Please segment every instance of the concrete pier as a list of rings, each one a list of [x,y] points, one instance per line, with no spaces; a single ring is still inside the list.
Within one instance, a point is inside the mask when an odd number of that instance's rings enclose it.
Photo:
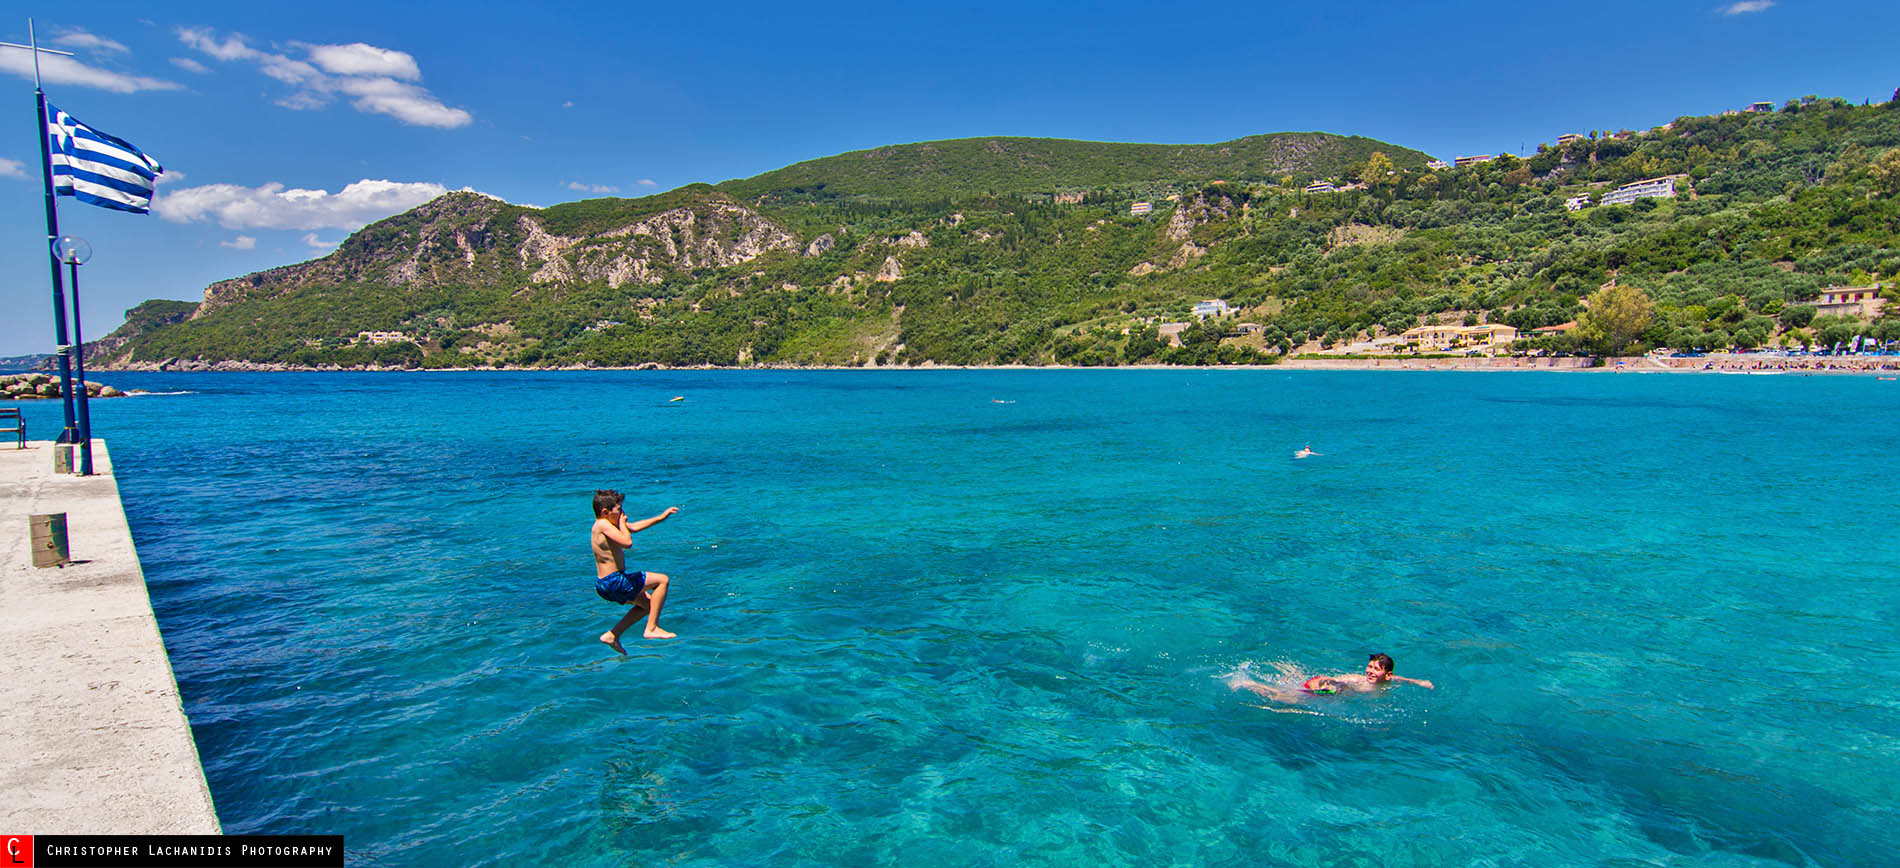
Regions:
[[[31,442],[24,451],[0,444],[0,692],[0,831],[34,834],[218,834],[220,828],[154,615],[104,443],[93,441],[95,476],[54,475],[51,442]],[[28,515],[66,513],[72,563],[62,567],[32,567]]]

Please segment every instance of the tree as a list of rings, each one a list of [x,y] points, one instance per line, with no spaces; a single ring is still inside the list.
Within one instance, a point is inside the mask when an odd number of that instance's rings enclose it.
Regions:
[[[1576,331],[1585,343],[1610,355],[1620,355],[1638,335],[1648,328],[1653,318],[1653,305],[1647,293],[1639,288],[1617,284],[1612,284],[1588,296],[1588,309],[1579,317]]]
[[[1390,175],[1394,170],[1394,164],[1383,152],[1373,151],[1369,156],[1361,175],[1361,179],[1370,186],[1377,188],[1383,188],[1391,183]]]
[[[1890,194],[1900,193],[1900,148],[1894,148],[1883,153],[1868,166],[1869,175],[1880,191]]]

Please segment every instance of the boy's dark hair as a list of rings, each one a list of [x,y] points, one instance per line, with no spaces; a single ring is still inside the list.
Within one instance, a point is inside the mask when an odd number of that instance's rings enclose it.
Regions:
[[[624,494],[614,490],[596,490],[594,495],[593,504],[594,513],[597,518],[602,517],[610,510],[621,505],[624,499]]]
[[[1374,653],[1369,656],[1369,661],[1378,663],[1388,675],[1394,673],[1394,661],[1389,655],[1382,653]]]

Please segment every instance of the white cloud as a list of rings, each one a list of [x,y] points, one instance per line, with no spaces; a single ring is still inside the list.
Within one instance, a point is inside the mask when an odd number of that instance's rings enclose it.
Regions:
[[[359,42],[347,45],[310,45],[299,43],[293,44],[306,50],[312,63],[333,75],[390,77],[418,81],[422,76],[413,56],[401,51],[380,48]]]
[[[219,242],[221,246],[241,250],[251,250],[255,248],[256,244],[256,240],[254,237],[240,234],[234,240],[230,241]]]
[[[1721,9],[1722,14],[1729,16],[1763,11],[1775,5],[1774,0],[1741,0],[1741,2],[1735,2]]]
[[[197,74],[207,74],[211,72],[209,68],[198,62],[189,58],[170,58],[169,62],[173,65],[181,69]]]
[[[448,192],[443,185],[431,183],[409,183],[366,179],[351,183],[335,194],[322,190],[289,188],[275,181],[258,187],[218,184],[162,191],[153,208],[161,218],[171,222],[184,223],[213,220],[227,229],[339,229],[352,231],[369,223],[415,207]]]
[[[566,109],[574,107],[575,103],[571,100],[563,102],[562,106],[563,109]]]
[[[338,241],[326,241],[321,239],[314,233],[307,233],[302,239],[304,243],[313,248],[319,250],[328,250],[336,247],[342,242]]]
[[[619,193],[620,187],[597,184],[587,184],[582,182],[574,181],[566,184],[568,188],[576,191],[600,194]]]
[[[473,115],[462,109],[448,107],[417,83],[422,74],[411,54],[361,43],[337,45],[290,44],[306,53],[308,61],[253,48],[242,34],[232,34],[219,41],[208,28],[180,28],[177,32],[182,43],[217,60],[254,62],[262,73],[295,89],[292,93],[276,100],[278,105],[298,111],[326,107],[338,92],[354,98],[350,104],[360,112],[388,115],[408,124],[451,129],[470,124]]]
[[[78,28],[74,28],[66,31],[52,40],[56,44],[103,53],[129,53],[128,49],[122,44],[108,38],[101,37]]]
[[[360,111],[390,115],[408,124],[450,128],[464,126],[472,120],[472,116],[464,110],[447,107],[421,87],[387,78],[364,78],[353,77],[337,79],[338,89],[357,98],[351,103]]]
[[[19,161],[0,158],[0,178],[25,178],[24,164]]]
[[[305,91],[301,91],[274,101],[276,105],[294,110],[311,110],[323,108],[329,104],[330,100],[327,95],[320,95]]]
[[[657,186],[656,182],[652,179],[648,178],[642,178],[636,182],[638,185],[646,187],[653,187]]]
[[[125,74],[87,65],[69,57],[44,53],[40,59],[40,76],[46,84],[62,84],[96,88],[119,93],[132,93],[145,90],[172,90],[183,89],[181,84],[152,78]],[[30,80],[35,76],[33,52],[14,50],[0,51],[0,72],[10,73]]]
[[[215,41],[209,28],[179,28],[177,32],[180,39],[185,45],[221,61],[248,60],[259,58],[263,53],[249,47],[244,37],[239,34],[232,34],[222,42]]]

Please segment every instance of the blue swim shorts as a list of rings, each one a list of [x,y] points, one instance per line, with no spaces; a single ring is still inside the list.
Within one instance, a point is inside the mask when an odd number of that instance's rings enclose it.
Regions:
[[[643,590],[645,582],[645,574],[640,571],[616,571],[597,579],[596,586],[597,594],[606,601],[618,604],[634,603],[644,599]]]

